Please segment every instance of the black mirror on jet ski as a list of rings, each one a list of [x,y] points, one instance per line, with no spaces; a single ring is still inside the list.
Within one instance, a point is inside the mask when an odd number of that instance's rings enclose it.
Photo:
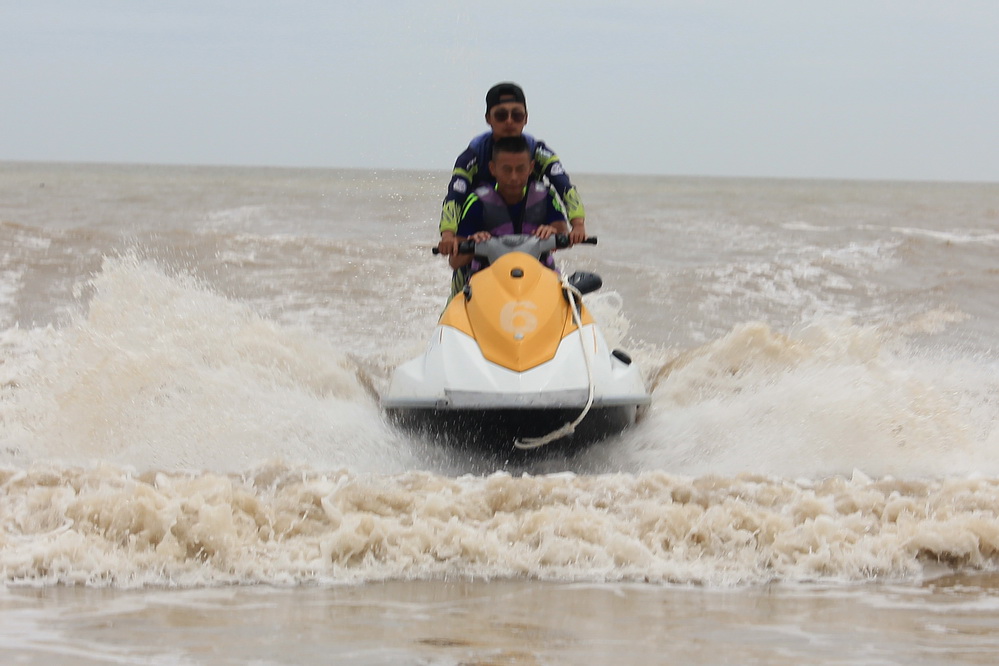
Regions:
[[[576,289],[583,295],[594,292],[602,287],[602,279],[597,273],[578,271],[570,275],[567,280],[570,286]]]

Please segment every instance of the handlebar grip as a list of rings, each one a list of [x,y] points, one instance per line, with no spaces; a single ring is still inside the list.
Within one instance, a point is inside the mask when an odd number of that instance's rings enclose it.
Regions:
[[[475,242],[470,240],[459,243],[457,254],[470,254],[474,252]],[[438,247],[433,247],[431,251],[433,255],[440,255],[441,253]]]
[[[556,248],[561,249],[567,248],[571,245],[568,234],[555,234]],[[580,244],[588,244],[597,245],[597,237],[593,236],[587,238],[580,242]]]
[[[457,253],[460,254],[470,254],[474,252],[475,245],[475,241],[469,240],[459,242]],[[433,255],[439,255],[441,253],[438,247],[433,247],[431,250]]]

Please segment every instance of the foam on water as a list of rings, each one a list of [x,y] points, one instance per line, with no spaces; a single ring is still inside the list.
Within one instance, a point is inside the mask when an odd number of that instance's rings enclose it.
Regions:
[[[128,257],[108,260],[92,282],[85,310],[64,327],[5,331],[0,433],[6,469],[0,470],[0,563],[7,583],[200,586],[227,583],[334,583],[393,579],[528,577],[553,580],[678,582],[728,585],[777,580],[917,578],[930,566],[993,569],[999,560],[999,487],[996,450],[997,378],[995,364],[910,351],[902,331],[947,325],[954,313],[938,313],[894,330],[827,320],[782,333],[762,323],[744,323],[710,344],[678,354],[647,343],[634,350],[655,388],[651,412],[635,429],[582,455],[517,474],[504,471],[475,476],[384,422],[363,363],[311,330],[278,325],[183,274],[169,274],[154,263]],[[620,301],[609,292],[591,300],[613,344],[627,336]]]
[[[994,568],[999,550],[999,534],[994,515],[999,486],[988,480],[907,481],[833,478],[815,483],[753,476],[688,478],[655,471],[628,475],[514,477],[506,473],[450,478],[425,472],[367,476],[344,471],[324,473],[269,465],[242,475],[157,473],[135,474],[107,465],[88,469],[39,467],[2,473],[4,504],[0,557],[7,582],[186,586],[229,583],[336,583],[394,579],[526,577],[553,580],[674,582],[728,585],[778,580],[858,580],[913,577],[941,563],[968,568]]]
[[[280,458],[325,466],[349,464],[363,470],[375,464],[381,470],[406,467],[411,463],[379,415],[376,398],[367,390],[350,358],[330,342],[304,331],[281,327],[256,315],[246,306],[218,296],[184,275],[167,276],[158,266],[132,258],[110,259],[93,283],[87,311],[65,328],[7,332],[8,346],[34,346],[33,354],[21,354],[5,363],[7,391],[3,405],[4,455],[12,461],[56,460],[79,464],[95,460],[123,463],[141,468],[240,470],[263,459]]]
[[[923,237],[951,244],[971,244],[994,245],[999,244],[999,233],[991,232],[985,232],[975,229],[969,230],[953,229],[945,231],[903,227],[893,227],[892,231],[906,236]]]
[[[625,438],[633,469],[663,468],[690,474],[754,472],[809,477],[848,473],[856,467],[871,475],[930,476],[998,473],[996,417],[999,410],[999,385],[995,363],[972,359],[939,358],[907,348],[904,339],[878,328],[857,326],[845,321],[817,323],[792,335],[779,334],[762,323],[743,324],[714,343],[686,352],[664,366],[657,378],[653,405],[645,421]],[[922,326],[944,326],[949,316],[925,317]]]

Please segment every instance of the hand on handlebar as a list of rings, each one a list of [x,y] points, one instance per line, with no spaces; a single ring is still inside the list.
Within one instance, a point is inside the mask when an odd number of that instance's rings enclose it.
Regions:
[[[587,236],[584,222],[580,221],[571,227],[569,234],[570,243],[573,245],[584,242],[586,240]]]
[[[458,247],[458,241],[454,233],[450,231],[443,231],[437,249],[437,254],[448,256],[457,253]]]
[[[537,237],[542,240],[546,239],[559,232],[554,226],[550,225],[540,225],[535,231],[533,235]]]

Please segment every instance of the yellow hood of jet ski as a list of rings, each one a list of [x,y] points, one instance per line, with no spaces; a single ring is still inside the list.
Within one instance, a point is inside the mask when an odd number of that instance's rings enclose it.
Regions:
[[[491,362],[517,372],[524,372],[554,358],[562,339],[576,329],[571,309],[563,293],[559,276],[527,253],[513,252],[499,258],[488,267],[472,275],[468,283],[468,295],[456,295],[442,315],[439,324],[458,329],[476,340],[484,357]],[[593,318],[580,302],[582,325],[593,323]]]

